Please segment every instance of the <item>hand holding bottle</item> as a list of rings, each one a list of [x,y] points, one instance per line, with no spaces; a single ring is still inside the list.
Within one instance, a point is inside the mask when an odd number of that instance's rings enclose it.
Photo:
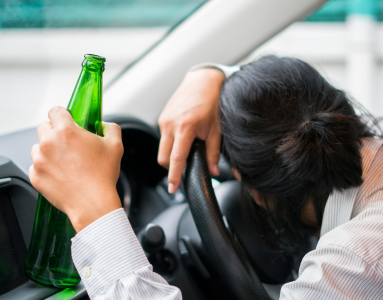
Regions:
[[[35,220],[32,235],[25,262],[25,273],[31,280],[44,285],[62,288],[74,286],[80,282],[80,277],[72,261],[71,254],[71,238],[79,231],[102,215],[102,213],[111,209],[107,204],[102,211],[98,206],[92,206],[92,201],[97,198],[86,199],[91,196],[81,192],[83,187],[88,187],[88,192],[96,193],[101,191],[91,189],[92,181],[87,181],[85,160],[80,160],[72,150],[77,149],[82,156],[84,151],[96,151],[96,150],[77,145],[79,148],[73,148],[73,140],[83,143],[87,143],[87,136],[82,130],[78,131],[80,127],[94,134],[103,136],[102,119],[102,78],[105,67],[105,58],[101,56],[92,54],[85,54],[80,74],[71,97],[66,111],[62,108],[55,108],[48,113],[51,121],[41,124],[38,129],[40,144],[35,146],[32,151],[32,157],[34,164],[30,170],[31,181],[39,191],[49,196],[49,200],[62,210],[56,208],[40,193],[38,197]],[[108,200],[116,199],[112,188]],[[72,186],[67,184],[73,182],[77,183]],[[98,159],[93,163],[98,166]],[[63,152],[66,146],[68,151]],[[67,199],[62,198],[64,193]],[[76,199],[81,199],[77,204]],[[90,202],[84,203],[85,199]],[[56,154],[55,150],[60,150]],[[79,174],[74,173],[79,170]],[[82,187],[79,183],[84,183]],[[66,215],[70,215],[71,219]]]
[[[169,184],[169,192],[172,193],[176,191],[181,181],[182,174],[192,143],[196,137],[206,141],[207,160],[210,173],[213,175],[219,175],[218,162],[220,154],[221,136],[219,118],[219,95],[221,86],[225,78],[221,72],[213,69],[201,69],[187,73],[182,83],[167,104],[159,119],[159,124],[161,132],[161,138],[158,156],[158,163],[169,170],[168,180]]]
[[[104,123],[104,137],[95,135],[80,127],[76,124],[67,110],[61,107],[55,107],[49,111],[50,122],[44,122],[39,125],[37,131],[39,143],[33,146],[31,153],[33,164],[28,171],[32,185],[48,200],[57,208],[67,214],[77,232],[81,231],[85,227],[102,216],[122,206],[116,190],[116,183],[118,179],[121,159],[123,154],[123,147],[121,137],[121,128],[116,124]]]

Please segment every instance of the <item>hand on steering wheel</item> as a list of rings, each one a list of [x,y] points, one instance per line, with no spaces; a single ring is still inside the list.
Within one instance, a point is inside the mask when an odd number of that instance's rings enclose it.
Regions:
[[[178,189],[188,154],[192,143],[196,137],[206,141],[207,158],[208,166],[210,173],[215,176],[219,176],[218,162],[220,154],[221,139],[221,135],[219,119],[219,95],[221,86],[225,78],[220,71],[212,69],[201,69],[187,73],[182,83],[168,102],[159,119],[159,125],[161,132],[161,139],[159,148],[158,159],[159,164],[169,169],[168,181],[169,183],[169,192],[172,193]]]

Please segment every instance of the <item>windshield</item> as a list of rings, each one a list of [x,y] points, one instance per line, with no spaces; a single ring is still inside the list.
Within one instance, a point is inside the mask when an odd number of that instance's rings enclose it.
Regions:
[[[66,107],[81,69],[83,54],[90,53],[106,56],[106,69],[104,73],[104,86],[111,82],[129,65],[165,36],[167,32],[200,7],[207,0],[2,0],[0,4],[0,93],[0,135],[33,126],[47,119],[47,112],[52,106],[59,105]]]

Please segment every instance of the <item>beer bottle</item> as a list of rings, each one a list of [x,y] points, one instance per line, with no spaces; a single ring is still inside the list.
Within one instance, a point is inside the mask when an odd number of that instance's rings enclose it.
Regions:
[[[80,277],[75,268],[71,256],[71,238],[75,236],[75,231],[68,217],[62,212],[53,206],[39,193],[34,226],[32,236],[25,263],[25,273],[32,280],[43,285],[64,288],[76,285],[80,282]],[[95,134],[102,135],[102,75],[105,68],[104,66],[105,58],[96,55],[86,54],[82,66],[82,70],[67,108],[76,123],[83,128]]]

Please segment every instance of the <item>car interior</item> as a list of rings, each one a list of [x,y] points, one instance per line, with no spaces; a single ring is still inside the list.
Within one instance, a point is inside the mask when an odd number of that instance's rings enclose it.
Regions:
[[[278,299],[281,287],[285,283],[296,279],[299,265],[304,253],[298,257],[266,253],[262,250],[242,215],[240,203],[240,186],[231,173],[229,165],[222,157],[219,164],[220,176],[211,179],[207,171],[203,141],[196,141],[189,156],[182,186],[175,194],[169,194],[167,188],[167,170],[157,164],[157,154],[160,137],[157,121],[159,114],[189,68],[197,63],[213,61],[228,65],[236,64],[244,60],[256,48],[292,23],[302,19],[323,5],[324,0],[243,0],[237,1],[224,0],[207,2],[171,31],[145,54],[122,71],[104,90],[104,121],[117,123],[121,126],[124,150],[117,190],[129,220],[155,271],[163,276],[169,284],[179,287],[185,300],[198,299],[232,299],[231,295],[240,293],[246,287],[259,291],[261,300],[265,290],[269,299]],[[38,142],[35,128],[0,136],[0,273],[8,275],[0,277],[0,299],[89,299],[82,284],[64,290],[40,285],[29,280],[23,273],[24,260],[31,237],[35,216],[38,192],[31,185],[27,174],[31,164],[30,151],[32,146]],[[309,251],[315,247],[317,240],[313,237]],[[217,273],[217,265],[223,267]],[[251,299],[245,294],[242,299]]]

